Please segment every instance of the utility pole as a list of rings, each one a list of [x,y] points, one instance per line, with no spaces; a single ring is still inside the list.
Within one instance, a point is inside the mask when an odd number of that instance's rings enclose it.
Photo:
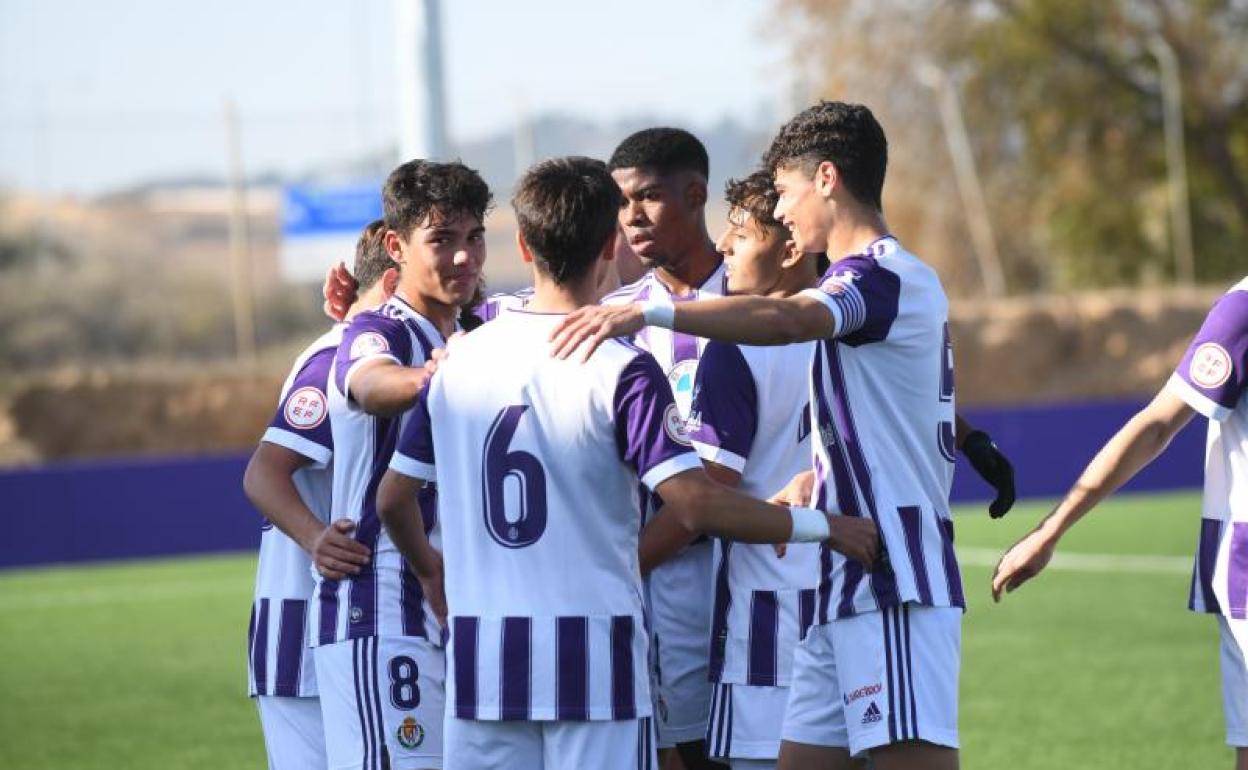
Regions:
[[[954,84],[942,69],[928,62],[917,66],[916,75],[922,84],[933,90],[937,97],[944,135],[953,161],[956,182],[967,218],[975,254],[986,293],[991,297],[1002,297],[1005,292],[1005,280],[992,226]]]
[[[243,365],[250,366],[256,362],[256,337],[253,300],[248,217],[239,123],[236,105],[228,98],[224,106],[224,123],[230,197],[229,244],[232,297],[237,360]]]
[[[1180,284],[1191,287],[1195,281],[1194,251],[1190,217],[1190,206],[1185,158],[1181,84],[1177,57],[1171,45],[1159,33],[1150,36],[1149,49],[1158,62],[1163,106],[1163,121],[1167,171],[1171,242],[1174,253],[1176,276]]]
[[[417,158],[436,160],[447,160],[449,152],[446,123],[446,112],[441,34],[440,0],[395,0],[396,49],[398,60],[398,146],[400,163]]]

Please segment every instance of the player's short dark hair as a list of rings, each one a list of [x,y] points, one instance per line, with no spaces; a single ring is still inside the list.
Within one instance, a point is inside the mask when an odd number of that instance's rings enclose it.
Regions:
[[[638,168],[652,170],[664,175],[681,171],[696,171],[704,177],[709,177],[709,158],[704,145],[691,133],[682,129],[669,127],[654,127],[633,133],[619,144],[609,159],[608,168],[612,171],[623,168]]]
[[[576,281],[588,273],[616,228],[622,194],[603,162],[585,157],[565,157],[540,162],[528,170],[518,182],[512,201],[521,237],[532,253],[537,267],[561,285]]]
[[[387,229],[384,219],[377,219],[365,226],[357,242],[353,267],[351,272],[356,281],[358,290],[362,292],[369,289],[380,280],[386,271],[395,266],[386,249],[384,240]]]
[[[458,161],[439,162],[417,159],[402,164],[391,172],[383,187],[383,215],[386,226],[406,239],[412,230],[429,222],[431,218],[450,219],[466,214],[483,221],[492,201],[491,192],[479,173]]]
[[[887,163],[887,142],[883,129],[866,106],[834,101],[824,101],[798,114],[783,126],[764,156],[764,166],[774,173],[778,168],[797,167],[812,175],[820,162],[829,161],[833,163],[850,192],[861,202],[882,211],[882,191]]]
[[[725,186],[725,197],[728,204],[732,207],[749,213],[755,222],[765,228],[778,228],[787,231],[786,227],[773,217],[778,198],[773,182],[772,174],[765,169],[760,169],[741,179],[729,179]]]

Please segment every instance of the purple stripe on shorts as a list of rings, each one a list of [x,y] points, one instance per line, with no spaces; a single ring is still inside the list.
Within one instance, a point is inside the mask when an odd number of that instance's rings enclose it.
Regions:
[[[1222,520],[1202,518],[1193,579],[1192,593],[1189,599],[1189,609],[1195,609],[1195,591],[1200,590],[1206,612],[1221,613],[1221,608],[1214,591],[1212,581],[1223,525]]]
[[[306,600],[290,599],[283,599],[281,609],[281,614],[279,622],[275,689],[273,695],[284,697],[297,697],[299,693],[300,675],[306,643],[305,626],[306,622],[307,604]]]
[[[254,653],[254,647],[256,624],[258,609],[258,602],[253,602],[249,620],[248,635],[247,654],[249,674],[252,688],[258,692],[260,688],[259,681],[251,661]]]
[[[336,640],[337,632],[339,581],[326,579],[321,582],[319,589],[319,623],[318,642],[323,645],[332,643]]]
[[[912,737],[916,739],[920,737],[917,719],[917,699],[914,684],[913,660],[911,652],[911,644],[909,604],[902,605],[904,632],[904,643],[906,666],[908,674],[908,691],[910,714],[910,732]]]
[[[886,669],[886,683],[888,706],[888,727],[890,744],[897,741],[897,710],[894,705],[897,692],[896,681],[894,677],[892,646],[892,636],[890,626],[890,610],[886,608],[880,611],[883,626],[882,631]]]
[[[456,696],[455,701],[455,716],[460,719],[477,719],[477,694],[479,618],[473,617],[453,617],[451,639]]]
[[[894,700],[900,717],[899,722],[899,733],[902,740],[913,737],[909,729],[907,708],[910,686],[910,672],[906,663],[906,657],[901,617],[902,606],[888,609],[892,617],[893,649],[896,650],[897,660],[897,682],[898,690]]]
[[[775,591],[754,591],[751,598],[749,650],[747,668],[747,684],[755,686],[775,686],[777,677],[777,642],[779,615],[777,595]]]
[[[584,617],[557,617],[556,622],[556,675],[557,679],[556,702],[557,719],[583,721],[589,719],[588,698],[588,619]]]
[[[637,719],[634,686],[634,665],[633,654],[634,620],[632,616],[613,616],[611,622],[611,687],[612,719]]]
[[[906,506],[897,508],[903,528],[909,558],[914,575],[920,603],[924,605],[930,606],[932,602],[932,594],[923,551],[922,536],[922,510],[916,506]]]
[[[366,768],[370,766],[370,760],[373,753],[372,737],[373,733],[371,726],[370,713],[366,706],[366,697],[367,689],[365,685],[366,679],[364,665],[362,659],[362,648],[363,642],[359,640],[353,640],[349,642],[352,646],[353,682],[355,701],[360,728],[363,752],[362,766]]]
[[[954,547],[954,523],[951,518],[943,517],[939,521],[942,540],[942,559],[951,605],[965,609],[966,605],[959,566]]]
[[[531,686],[532,624],[531,617],[503,617],[501,640],[500,680],[501,701],[500,720],[530,720]]]
[[[733,687],[730,683],[727,687],[727,706],[728,712],[726,734],[726,740],[723,755],[730,758],[732,754],[733,725],[734,709]]]
[[[255,632],[251,650],[252,658],[252,666],[256,679],[258,695],[268,695],[267,656],[270,600],[262,597],[259,601],[259,608],[255,623]]]
[[[374,736],[375,744],[381,754],[377,759],[377,770],[389,770],[390,766],[382,702],[380,693],[379,676],[381,665],[379,661],[379,652],[380,638],[375,636],[365,641],[371,650],[369,671],[370,677],[375,731]]]
[[[815,589],[801,589],[798,594],[799,612],[799,640],[804,640],[814,620],[815,604],[816,593]]]
[[[1228,610],[1232,619],[1248,619],[1248,523],[1240,522],[1233,522],[1232,527],[1228,569],[1227,600],[1229,604]]]
[[[727,626],[727,619],[731,601],[730,584],[728,571],[732,542],[718,538],[714,546],[721,549],[721,557],[715,580],[708,675],[709,681],[714,682],[720,681],[724,664],[725,650],[728,633]]]

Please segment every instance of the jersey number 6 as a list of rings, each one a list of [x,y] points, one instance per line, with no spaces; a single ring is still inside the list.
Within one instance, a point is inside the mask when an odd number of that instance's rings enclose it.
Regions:
[[[506,548],[520,548],[534,544],[544,533],[547,521],[546,477],[540,462],[533,454],[520,450],[511,450],[510,445],[521,419],[530,407],[526,405],[507,406],[496,416],[487,435],[483,456],[483,497],[485,504],[485,524],[492,538]],[[518,510],[511,516],[507,515],[508,481],[518,492]]]

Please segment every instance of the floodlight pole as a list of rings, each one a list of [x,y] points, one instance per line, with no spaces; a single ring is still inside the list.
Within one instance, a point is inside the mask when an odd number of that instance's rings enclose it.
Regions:
[[[1159,34],[1152,34],[1148,44],[1149,49],[1158,63],[1163,106],[1163,120],[1171,227],[1171,241],[1174,252],[1176,276],[1180,284],[1187,286],[1193,285],[1195,280],[1194,253],[1190,215],[1190,206],[1184,148],[1185,144],[1182,111],[1182,90],[1177,57],[1171,45]]]
[[[413,159],[447,160],[449,152],[447,136],[441,29],[440,0],[395,0],[396,51],[398,68],[398,150],[400,163]]]
[[[986,293],[991,297],[1002,297],[1005,292],[1004,274],[983,191],[979,179],[955,87],[946,73],[934,65],[925,63],[918,66],[916,73],[918,80],[936,94],[940,110],[943,132],[953,161],[955,178],[966,214],[976,257]]]
[[[241,149],[241,135],[236,105],[227,99],[224,106],[225,137],[230,195],[229,234],[229,246],[236,353],[239,362],[248,365],[254,364],[256,357],[256,332],[254,314],[248,219],[245,181]]]

